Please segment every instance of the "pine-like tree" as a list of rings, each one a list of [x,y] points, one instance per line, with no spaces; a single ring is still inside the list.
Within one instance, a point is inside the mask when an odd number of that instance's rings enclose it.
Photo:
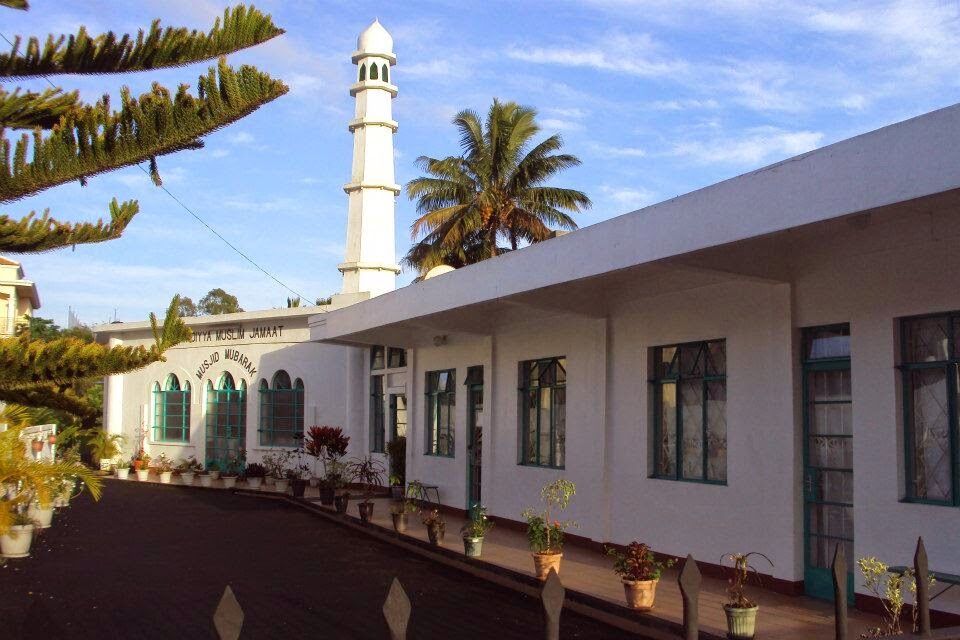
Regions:
[[[40,39],[16,37],[9,53],[0,54],[0,80],[44,77],[55,75],[125,73],[173,67],[219,58],[218,66],[199,78],[196,97],[182,84],[173,92],[158,84],[138,98],[122,88],[120,110],[113,110],[108,94],[92,105],[82,102],[77,91],[68,92],[59,87],[42,91],[0,88],[0,204],[7,204],[75,179],[83,184],[94,175],[147,161],[155,184],[161,184],[156,158],[177,151],[202,148],[201,137],[243,117],[287,92],[286,85],[251,66],[229,67],[223,55],[262,43],[283,33],[270,18],[254,8],[240,5],[227,10],[208,33],[161,27],[158,20],[135,37],[108,32],[92,38],[82,26],[75,36],[49,36],[41,46]],[[151,314],[155,343],[150,348],[108,347],[71,336],[48,340],[32,339],[28,331],[15,338],[0,339],[0,401],[69,411],[90,427],[99,417],[99,412],[74,391],[74,382],[131,371],[162,359],[165,349],[190,338],[190,331],[177,315],[182,303],[178,295],[172,300],[162,324]],[[109,205],[110,221],[69,223],[51,217],[48,209],[38,216],[34,211],[19,219],[0,214],[0,253],[32,253],[118,238],[138,211],[137,201],[118,203],[115,198]],[[27,10],[27,0],[0,0],[0,6]],[[7,130],[27,130],[13,143],[7,138]]]

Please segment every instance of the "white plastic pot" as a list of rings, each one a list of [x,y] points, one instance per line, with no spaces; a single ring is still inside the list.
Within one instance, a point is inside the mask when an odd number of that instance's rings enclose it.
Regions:
[[[223,476],[221,479],[223,483],[224,488],[229,489],[234,488],[236,484],[237,478],[236,476]]]
[[[261,487],[263,479],[262,477],[250,477],[246,479],[246,480],[250,489],[258,489]]]
[[[28,508],[27,515],[31,519],[36,523],[37,528],[43,529],[48,528],[52,525],[52,521],[54,512],[54,507],[51,505],[45,508],[41,508],[37,503],[31,503]]]
[[[124,480],[128,479],[130,470],[129,467],[121,468],[118,467],[116,470],[116,475],[118,479]]]
[[[168,485],[172,479],[172,471],[159,472],[160,482]]]
[[[276,482],[276,478],[273,476],[268,475],[264,479],[264,484],[267,486],[273,486]]]
[[[211,487],[213,478],[212,479],[212,474],[200,474],[199,477],[201,486],[206,487]]]
[[[183,484],[188,485],[192,485],[194,480],[195,472],[181,472],[180,476]]]
[[[210,470],[209,474],[212,480],[216,480],[220,478],[221,471],[217,470]]]
[[[309,486],[312,487],[317,487],[319,483],[319,478],[315,477],[311,477],[309,480]]]
[[[274,491],[284,493],[289,489],[289,480],[285,478],[281,479],[276,479],[275,484]]]
[[[30,525],[13,525],[8,533],[0,536],[0,555],[6,558],[19,558],[29,556],[29,552],[33,536],[34,527],[31,523]]]
[[[149,469],[138,469],[136,471],[137,481],[148,481],[149,477]]]

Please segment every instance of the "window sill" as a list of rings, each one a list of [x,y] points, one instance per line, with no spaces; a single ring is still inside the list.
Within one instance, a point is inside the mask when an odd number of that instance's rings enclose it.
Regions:
[[[535,469],[553,470],[557,470],[561,471],[565,470],[565,466],[561,466],[541,465],[521,462],[516,464],[518,466]]]
[[[660,476],[648,476],[648,479],[665,481],[714,486],[728,486],[727,480],[721,481],[702,480],[694,479],[679,478]]]
[[[154,445],[165,446],[195,446],[189,441],[182,441],[176,440],[172,441],[158,440],[151,440],[150,443]]]
[[[449,459],[454,459],[456,454],[444,454],[425,452],[423,455],[426,457],[436,458]]]
[[[907,498],[902,498],[897,502],[903,504],[921,505],[939,507],[951,507],[955,508],[957,505],[951,502],[924,499],[912,498],[905,497]]]

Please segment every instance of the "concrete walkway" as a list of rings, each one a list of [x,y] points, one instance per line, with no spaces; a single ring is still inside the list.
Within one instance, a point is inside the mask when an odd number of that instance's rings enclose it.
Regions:
[[[761,604],[756,637],[783,640],[832,640],[834,636],[833,607],[830,603],[806,597],[788,596],[757,587],[750,587],[747,593]],[[566,545],[560,576],[565,587],[616,605],[624,605],[623,585],[612,571],[612,561],[602,554],[574,545]],[[496,526],[484,540],[482,562],[533,577],[533,564],[524,533]],[[725,580],[704,576],[699,607],[701,631],[720,638],[726,635],[725,616],[721,606],[727,597]],[[666,571],[658,586],[656,605],[652,612],[643,614],[623,609],[622,614],[639,619],[650,617],[676,625],[682,623],[682,602],[677,582],[677,567]],[[377,498],[375,502],[372,524],[386,532],[393,533],[389,499]],[[850,637],[857,637],[871,627],[880,625],[877,616],[850,610]],[[462,544],[459,534],[463,519],[445,515],[447,527],[444,548],[462,552]],[[417,514],[410,514],[408,531],[397,538],[403,540],[405,536],[427,542],[427,533]],[[315,506],[332,512],[332,508],[319,506],[317,489],[307,487],[304,499]],[[357,518],[357,500],[351,500],[348,514]],[[263,485],[257,493],[274,494],[273,487]],[[236,489],[250,490],[242,481]]]

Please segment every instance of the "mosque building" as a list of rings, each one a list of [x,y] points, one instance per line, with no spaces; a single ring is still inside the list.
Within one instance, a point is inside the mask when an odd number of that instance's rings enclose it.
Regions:
[[[960,105],[931,112],[513,252],[394,290],[397,272],[394,234],[393,99],[396,95],[392,38],[377,21],[359,37],[356,64],[353,168],[348,185],[348,227],[342,291],[325,307],[281,309],[188,319],[194,342],[170,349],[165,362],[106,380],[104,427],[132,438],[138,425],[147,428],[149,452],[212,461],[244,448],[250,462],[273,448],[294,446],[296,432],[315,424],[342,425],[351,439],[349,456],[384,456],[385,444],[400,434],[407,437],[406,476],[437,486],[443,505],[462,510],[480,502],[495,516],[518,521],[523,508],[537,504],[540,486],[561,476],[577,484],[568,515],[581,523],[577,535],[590,543],[644,541],[660,552],[709,560],[731,551],[761,551],[773,560],[768,587],[830,598],[832,550],[843,544],[847,558],[873,556],[908,565],[918,536],[924,536],[932,569],[960,575],[960,332],[960,287],[952,274],[960,263]],[[150,328],[143,322],[97,326],[98,336],[116,345],[151,344]],[[960,613],[960,598],[948,593],[934,607]]]

